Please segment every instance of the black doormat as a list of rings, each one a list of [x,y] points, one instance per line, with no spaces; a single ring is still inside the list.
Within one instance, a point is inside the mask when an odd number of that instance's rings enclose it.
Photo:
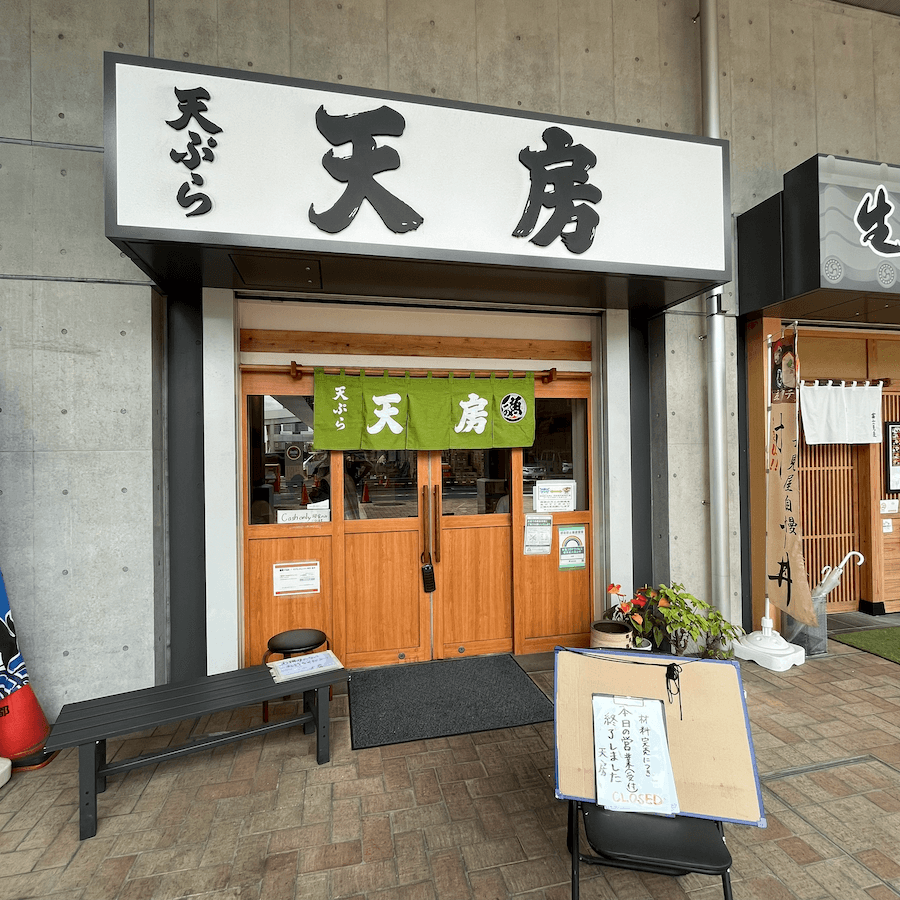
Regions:
[[[509,654],[397,665],[350,672],[349,701],[352,749],[361,749],[411,741],[545,722],[553,718],[553,704]]]

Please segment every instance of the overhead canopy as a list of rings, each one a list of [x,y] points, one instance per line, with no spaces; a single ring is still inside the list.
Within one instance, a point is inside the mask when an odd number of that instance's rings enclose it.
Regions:
[[[202,285],[252,291],[295,292],[585,308],[662,309],[730,280],[729,168],[726,142],[305,81],[111,54],[105,56],[106,235],[165,290]]]
[[[900,324],[900,220],[893,215],[900,198],[900,167],[818,154],[784,175],[784,190],[737,218],[739,293],[739,310],[742,315],[762,314],[787,319],[866,324]]]

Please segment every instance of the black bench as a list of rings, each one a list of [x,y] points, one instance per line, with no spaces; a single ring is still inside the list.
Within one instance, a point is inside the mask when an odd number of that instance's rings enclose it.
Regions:
[[[317,763],[322,764],[329,761],[329,693],[332,685],[348,681],[348,674],[344,668],[306,676],[287,682],[275,683],[267,666],[259,666],[68,704],[62,708],[45,746],[47,752],[77,745],[79,754],[80,834],[81,840],[95,836],[97,828],[97,793],[105,791],[106,777],[302,723],[306,734],[316,733]],[[262,703],[292,693],[303,693],[303,712],[290,718],[227,733],[201,736],[184,745],[159,749],[128,759],[106,763],[106,739],[141,731],[162,725]]]

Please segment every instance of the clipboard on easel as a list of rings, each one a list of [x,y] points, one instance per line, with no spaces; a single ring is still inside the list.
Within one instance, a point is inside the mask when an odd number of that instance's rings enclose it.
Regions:
[[[570,649],[558,647],[555,652],[554,675],[554,713],[556,756],[556,797],[595,803],[597,795],[593,705],[594,694],[662,700],[670,761],[681,815],[766,827],[765,815],[739,664],[732,660],[713,660],[595,649]],[[676,683],[667,677],[677,665]]]

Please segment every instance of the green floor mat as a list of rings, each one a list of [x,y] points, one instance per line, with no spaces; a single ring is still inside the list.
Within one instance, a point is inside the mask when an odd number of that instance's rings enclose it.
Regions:
[[[882,627],[835,635],[829,635],[829,639],[857,648],[900,664],[900,627]]]

